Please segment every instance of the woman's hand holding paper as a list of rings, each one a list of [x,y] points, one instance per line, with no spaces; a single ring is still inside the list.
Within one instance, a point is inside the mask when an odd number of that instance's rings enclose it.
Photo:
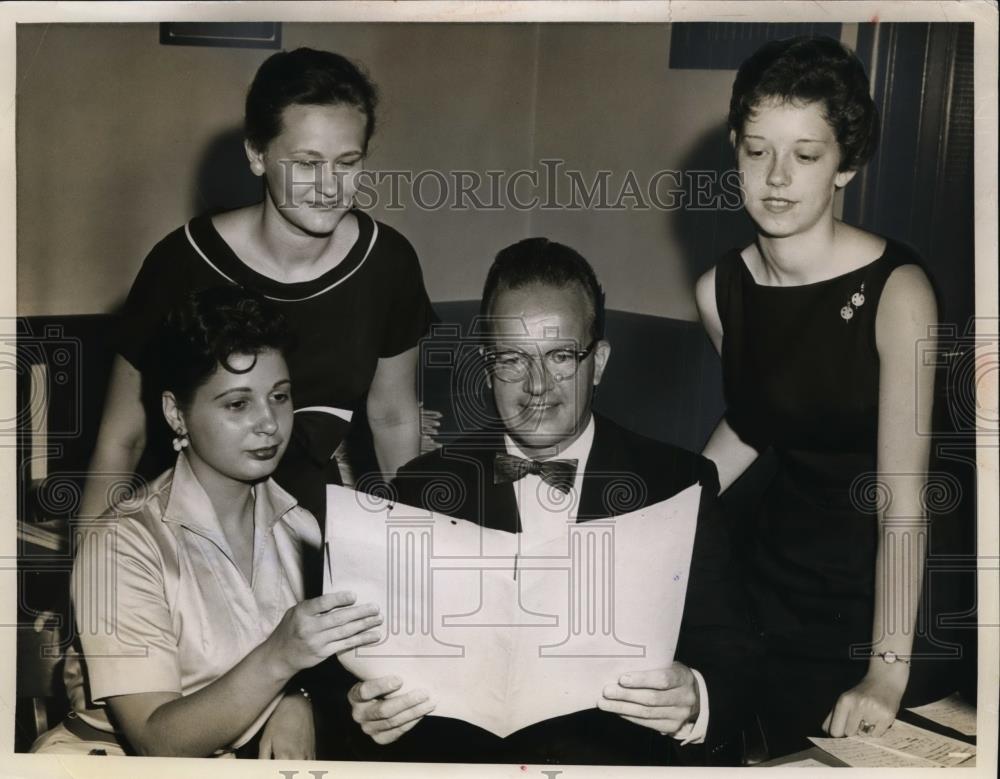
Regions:
[[[356,598],[352,592],[333,592],[304,601],[289,609],[267,640],[275,662],[284,668],[283,675],[286,680],[301,670],[312,667],[334,654],[379,641],[380,636],[375,628],[383,622],[376,605],[370,604],[354,605]]]

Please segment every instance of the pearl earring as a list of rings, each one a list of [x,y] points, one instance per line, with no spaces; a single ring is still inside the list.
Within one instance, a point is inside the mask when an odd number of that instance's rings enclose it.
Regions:
[[[189,439],[187,433],[181,430],[173,439],[172,444],[173,448],[176,452],[180,452],[181,450],[189,445]]]

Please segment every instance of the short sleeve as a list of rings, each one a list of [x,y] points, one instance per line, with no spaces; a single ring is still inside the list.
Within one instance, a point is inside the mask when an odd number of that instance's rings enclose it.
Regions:
[[[117,339],[117,352],[142,373],[150,367],[151,346],[168,311],[190,288],[192,281],[182,264],[189,251],[182,228],[167,236],[152,249],[145,259],[120,312]]]
[[[415,250],[405,238],[397,232],[380,224],[380,241],[384,241],[383,249],[386,254],[386,266],[392,270],[385,277],[385,283],[389,286],[388,295],[391,302],[389,309],[389,321],[385,329],[378,356],[382,358],[395,356],[414,347],[427,332],[433,319],[433,310],[425,288],[421,269]]]
[[[182,692],[178,647],[164,590],[163,561],[151,538],[133,519],[125,518],[81,529],[77,538],[77,551],[72,577],[72,599],[90,685],[90,699],[98,702],[113,696],[147,692]]]

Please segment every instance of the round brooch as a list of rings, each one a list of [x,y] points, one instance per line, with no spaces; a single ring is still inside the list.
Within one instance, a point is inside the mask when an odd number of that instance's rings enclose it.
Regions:
[[[865,302],[865,297],[864,293],[865,285],[863,282],[858,291],[852,294],[848,303],[840,309],[840,315],[845,321],[849,321],[854,315],[856,309],[861,307]]]

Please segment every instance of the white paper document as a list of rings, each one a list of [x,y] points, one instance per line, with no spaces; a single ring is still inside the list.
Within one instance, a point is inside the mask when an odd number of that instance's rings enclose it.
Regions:
[[[813,743],[850,766],[867,767],[895,766],[900,767],[952,767],[966,764],[975,757],[976,748],[961,741],[933,733],[897,719],[883,736],[877,738],[860,736],[853,736],[845,738],[809,738]]]
[[[902,755],[882,749],[861,738],[850,737],[844,738],[811,738],[812,742],[831,755],[851,767],[883,767],[932,768],[941,767],[932,761],[910,756]]]
[[[341,655],[341,662],[362,680],[392,674],[404,679],[404,689],[426,688],[437,704],[434,715],[462,719],[503,737],[534,723],[595,706],[603,688],[628,671],[665,667],[672,662],[685,600],[701,489],[697,484],[666,501],[610,519],[567,524],[566,534],[531,547],[524,544],[523,535],[482,528],[474,523],[383,500],[340,487],[328,486],[326,532],[328,561],[324,591],[352,590],[361,602],[377,602],[384,618],[382,642]]]
[[[957,692],[945,698],[922,706],[907,709],[910,711],[943,726],[951,728],[967,736],[975,736],[977,711],[975,706],[961,697]]]

